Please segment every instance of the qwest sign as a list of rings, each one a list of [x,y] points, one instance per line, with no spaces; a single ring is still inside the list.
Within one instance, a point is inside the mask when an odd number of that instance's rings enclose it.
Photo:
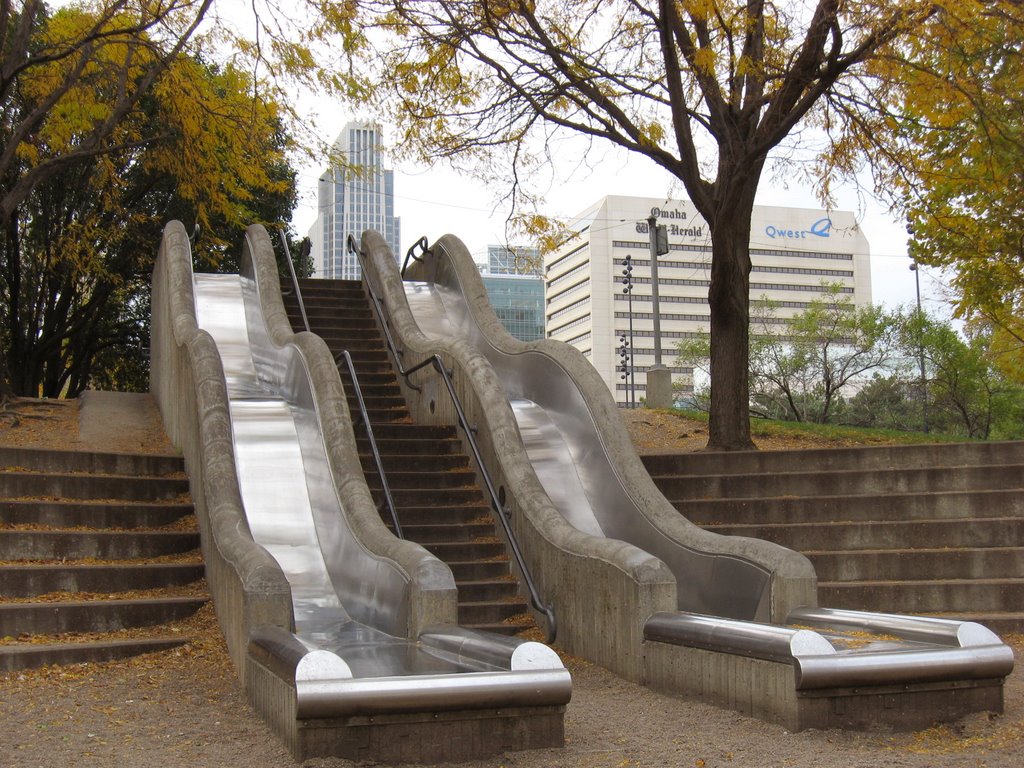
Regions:
[[[807,239],[813,236],[824,238],[829,238],[832,226],[831,218],[825,217],[814,222],[809,229],[803,230],[794,229],[786,227],[778,227],[771,225],[765,226],[765,232],[769,238],[776,239]]]

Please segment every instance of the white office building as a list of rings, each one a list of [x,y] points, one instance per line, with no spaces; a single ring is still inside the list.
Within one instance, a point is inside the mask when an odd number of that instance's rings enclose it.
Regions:
[[[674,383],[692,385],[692,370],[674,365],[678,341],[709,327],[708,289],[710,280],[711,242],[709,228],[690,201],[611,196],[599,200],[574,220],[575,237],[545,259],[545,320],[547,337],[570,343],[590,359],[621,405],[627,403],[630,385],[619,377],[619,336],[629,336],[631,315],[636,401],[646,394],[646,371],[654,362],[654,344],[648,216],[667,227],[669,252],[658,257],[658,286],[662,363],[671,369]],[[755,301],[765,296],[778,304],[780,319],[800,312],[824,292],[823,284],[838,284],[857,306],[871,302],[869,247],[851,212],[757,206],[752,218],[750,297]],[[621,280],[625,256],[633,257],[632,311]]]
[[[394,183],[392,171],[384,169],[381,150],[382,138],[380,126],[373,123],[349,122],[338,136],[333,147],[333,157],[343,159],[343,163],[326,170],[318,181],[318,216],[308,234],[312,245],[312,254],[317,278],[359,279],[361,273],[356,255],[347,252],[346,241],[349,233],[358,240],[365,229],[375,229],[386,239],[398,259],[400,242],[400,219],[394,216]]]

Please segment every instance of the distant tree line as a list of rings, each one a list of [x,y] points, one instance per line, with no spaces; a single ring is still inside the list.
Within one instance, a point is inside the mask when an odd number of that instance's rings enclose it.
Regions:
[[[749,412],[752,417],[928,432],[978,439],[1024,439],[1024,387],[1016,372],[1015,355],[1006,355],[998,343],[1000,331],[982,319],[973,319],[959,333],[950,322],[904,306],[891,311],[872,305],[856,306],[834,286],[827,286],[823,295],[783,324],[778,321],[776,305],[765,299],[753,303],[751,327]],[[680,400],[704,410],[710,394],[705,375],[709,344],[705,335],[679,343],[677,365],[695,367],[694,393],[680,393]]]

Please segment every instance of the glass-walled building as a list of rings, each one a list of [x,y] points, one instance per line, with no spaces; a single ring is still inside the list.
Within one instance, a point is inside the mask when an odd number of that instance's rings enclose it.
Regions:
[[[491,304],[497,316],[510,334],[523,341],[532,341],[544,338],[544,290],[543,281],[540,275],[491,274],[484,272],[481,276]]]
[[[318,183],[318,217],[309,233],[317,278],[360,279],[360,270],[357,257],[346,250],[346,241],[349,233],[358,240],[364,230],[371,229],[380,232],[398,258],[400,238],[400,220],[394,214],[394,180],[392,171],[384,169],[381,151],[382,136],[380,127],[373,123],[349,122],[341,131],[333,147],[333,158],[337,163],[323,173]]]
[[[620,336],[631,337],[637,399],[646,395],[646,372],[655,361],[648,219],[651,215],[667,228],[669,253],[658,257],[659,320],[663,363],[671,369],[673,381],[684,390],[692,384],[692,370],[674,365],[678,341],[709,330],[710,312],[707,296],[710,283],[711,239],[707,225],[690,201],[617,196],[602,198],[574,220],[575,237],[544,259],[546,336],[572,344],[590,359],[621,405],[627,401],[629,385],[618,377]],[[852,212],[756,206],[752,217],[750,297],[753,302],[765,296],[778,304],[778,317],[784,319],[807,308],[810,301],[823,295],[826,284],[836,284],[857,306],[871,302],[869,246]],[[633,294],[623,294],[622,272],[627,254],[633,261]]]

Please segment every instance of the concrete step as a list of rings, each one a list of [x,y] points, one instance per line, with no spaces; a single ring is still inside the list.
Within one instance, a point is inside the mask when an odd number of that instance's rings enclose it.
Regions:
[[[962,466],[951,472],[949,467],[916,468],[893,470],[846,470],[761,473],[744,475],[727,474],[696,476],[654,476],[655,482],[669,499],[758,498],[793,496],[815,496],[825,490],[831,495],[923,493],[1021,488],[1024,475],[1024,465],[1007,465]]]
[[[469,505],[435,506],[426,505],[416,506],[402,506],[400,510],[400,521],[403,526],[456,525],[466,525],[478,522],[492,522],[490,510],[483,502],[481,497],[480,503]]]
[[[1024,516],[1024,491],[1017,489],[1002,490],[984,490],[907,494],[867,494],[850,496],[822,495],[805,497],[750,499],[708,499],[696,500],[670,499],[683,516],[698,525],[752,522],[767,523],[893,520],[928,519],[966,519],[989,516],[994,512],[1006,516]]]
[[[647,454],[641,458],[650,473],[659,475],[680,474],[698,475],[713,474],[758,474],[762,473],[837,470],[853,470],[946,467],[976,465],[1024,464],[1024,441],[995,441],[814,449],[730,452],[704,452],[684,454]]]
[[[510,573],[510,564],[507,558],[499,559],[477,560],[454,560],[445,562],[452,571],[457,583],[471,581],[483,581],[497,579],[506,576]]]
[[[418,488],[408,489],[391,487],[392,497],[400,512],[409,507],[418,507],[429,506],[444,507],[468,505],[480,505],[483,501],[483,496],[479,488],[474,486],[433,489],[426,489]]]
[[[826,582],[818,581],[819,604],[828,607],[899,613],[944,613],[957,614],[961,612],[986,613],[1019,611],[1024,602],[1024,578],[996,579],[974,579]]]
[[[411,447],[415,444],[438,440],[446,441],[450,444],[459,445],[455,426],[444,425],[420,425],[411,422],[378,425],[374,423],[374,434],[378,441],[387,440],[408,441]]]
[[[166,597],[160,598],[114,600],[90,600],[32,603],[0,603],[0,637],[16,637],[27,634],[44,635],[56,635],[73,632],[112,632],[128,628],[154,626],[180,620],[194,614],[207,601],[207,597]]]
[[[137,532],[133,531],[69,530],[0,530],[0,560],[13,561],[38,560],[79,560],[89,558],[101,560],[120,560],[157,557],[188,552],[199,548],[199,532],[159,531]]]
[[[476,474],[467,468],[453,468],[442,472],[432,471],[410,471],[388,470],[387,475],[387,480],[391,490],[402,489],[419,489],[430,490],[457,489],[471,486],[476,490]],[[379,477],[375,472],[367,475],[367,482],[371,489],[380,487]]]
[[[204,574],[204,566],[201,562],[191,563],[44,564],[8,565],[0,566],[0,594],[4,597],[24,598],[59,592],[115,593],[132,590],[146,590],[171,586],[182,586],[200,580]]]
[[[13,526],[31,525],[40,527],[63,528],[79,527],[125,529],[161,527],[178,521],[194,512],[193,504],[182,502],[120,502],[105,500],[81,501],[49,500],[2,500],[0,504],[0,519]]]
[[[533,629],[537,626],[531,615],[527,614],[517,615],[503,621],[490,623],[486,622],[474,624],[471,628],[481,631],[491,632],[497,634],[509,636],[513,636],[525,631]]]
[[[458,623],[463,626],[475,627],[483,623],[492,624],[500,623],[512,617],[528,613],[527,604],[523,600],[516,599],[505,601],[460,602],[458,606]]]
[[[935,616],[979,623],[1002,636],[1014,633],[1018,634],[1024,632],[1024,612],[1016,611],[990,612],[983,613],[963,611],[955,614],[941,613],[932,613],[923,615]]]
[[[407,408],[405,400],[400,393],[394,394],[377,394],[361,389],[362,399],[368,411],[380,411],[403,410]],[[347,401],[352,414],[358,411],[358,398],[354,388],[348,388],[346,391]]]
[[[510,600],[519,600],[517,593],[517,582],[506,574],[505,578],[463,581],[457,583],[460,602],[474,603],[491,602],[500,602],[504,603]]]
[[[475,523],[465,522],[450,524],[407,524],[404,519],[404,515],[400,515],[399,522],[401,523],[404,537],[421,544],[434,543],[451,543],[471,541],[484,537],[494,535],[494,525],[491,521]]]
[[[739,524],[704,526],[709,530],[722,534],[762,538],[802,552],[813,550],[857,550],[962,547],[997,547],[1024,540],[1024,518],[980,518],[966,522],[962,520],[927,520],[820,523],[816,524],[790,523],[761,525]]]
[[[495,539],[488,538],[487,540],[470,542],[428,542],[423,544],[424,548],[445,562],[456,561],[483,560],[506,557],[505,547],[503,543]]]
[[[0,447],[0,467],[9,471],[15,468],[36,472],[71,473],[85,473],[109,475],[150,476],[155,477],[184,472],[184,464],[181,456],[89,452],[15,447]]]
[[[447,452],[429,452],[408,454],[391,452],[384,452],[384,446],[378,444],[381,454],[382,462],[387,473],[405,470],[416,473],[431,472],[446,472],[456,470],[468,470],[468,458],[463,454]],[[376,472],[378,468],[371,453],[361,453],[360,458],[364,471],[369,472]],[[369,451],[369,442],[365,443]]]
[[[189,638],[177,635],[125,640],[111,640],[88,642],[67,642],[48,644],[24,643],[0,644],[0,672],[9,672],[36,668],[44,666],[103,662],[124,659],[143,654],[164,651],[179,647],[189,642]]]
[[[804,553],[813,563],[820,582],[879,580],[914,580],[922,574],[941,574],[944,578],[957,579],[1014,578],[1024,573],[1024,549],[1017,547],[961,547],[957,548],[915,549],[890,549],[847,551],[805,551]]]
[[[86,500],[91,499],[111,499],[119,501],[150,501],[178,499],[189,492],[188,480],[184,477],[143,477],[137,476],[47,472],[32,472],[5,470],[0,472],[0,498],[54,498]]]

